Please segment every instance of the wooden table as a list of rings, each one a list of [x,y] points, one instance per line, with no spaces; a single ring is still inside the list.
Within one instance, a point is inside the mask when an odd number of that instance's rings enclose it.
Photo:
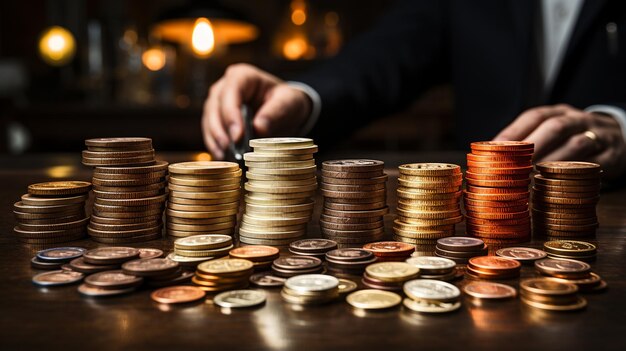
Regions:
[[[28,157],[0,157],[1,208],[0,265],[2,284],[0,290],[0,350],[54,350],[58,349],[105,350],[233,350],[238,349],[315,350],[336,350],[471,349],[526,350],[623,349],[626,324],[626,189],[603,193],[598,209],[601,226],[595,239],[599,246],[599,257],[591,266],[608,282],[609,289],[602,293],[585,295],[589,303],[586,310],[574,313],[554,314],[539,313],[522,306],[518,299],[476,307],[465,300],[461,311],[444,315],[422,315],[408,312],[400,308],[377,313],[360,314],[343,301],[315,308],[301,308],[282,302],[277,290],[267,290],[268,300],[263,307],[245,310],[222,310],[208,302],[182,307],[160,305],[149,299],[150,290],[143,290],[129,295],[102,299],[90,299],[81,297],[74,286],[45,289],[38,288],[31,283],[31,277],[38,272],[30,268],[29,261],[37,249],[18,242],[12,233],[14,220],[11,207],[30,183],[50,180],[52,176],[77,179],[90,179],[90,170],[80,166],[76,156],[45,155]],[[389,170],[389,205],[395,209],[395,172]],[[165,239],[136,245],[170,250],[172,245],[170,240]],[[88,239],[70,244],[91,248],[99,246]],[[310,236],[319,236],[319,227],[314,221],[310,227]],[[408,161],[432,159],[437,156],[413,155]],[[535,275],[531,267],[524,267],[523,276]],[[179,155],[164,158],[173,161],[187,157]],[[391,232],[391,214],[387,220],[387,232]],[[535,240],[529,246],[541,247],[541,240]],[[67,168],[49,168],[55,165],[76,166]],[[463,234],[463,228],[459,225],[456,233]],[[461,162],[463,153],[459,153],[457,160]],[[316,217],[321,209],[318,201]],[[449,153],[441,158],[451,159]]]

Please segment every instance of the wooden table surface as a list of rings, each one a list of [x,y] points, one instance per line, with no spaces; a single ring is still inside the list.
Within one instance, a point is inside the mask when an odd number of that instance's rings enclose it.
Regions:
[[[18,242],[12,232],[15,223],[11,206],[26,190],[27,184],[50,180],[53,175],[65,179],[90,179],[90,170],[79,165],[77,156],[41,155],[20,157],[0,157],[1,208],[0,263],[1,277],[0,300],[0,350],[100,350],[230,350],[247,349],[270,350],[389,350],[419,349],[588,350],[623,349],[626,329],[626,189],[603,193],[597,209],[601,225],[596,238],[590,239],[599,245],[598,259],[592,263],[593,270],[607,280],[609,288],[605,292],[585,295],[589,304],[585,310],[573,313],[547,314],[523,307],[518,299],[476,306],[465,300],[460,311],[443,315],[425,315],[412,313],[400,308],[382,312],[361,314],[343,301],[320,307],[304,308],[282,302],[277,290],[265,290],[268,294],[267,303],[261,307],[243,310],[221,310],[209,301],[183,307],[160,305],[149,299],[151,290],[145,289],[129,295],[100,299],[82,298],[74,286],[43,289],[32,285],[31,277],[39,272],[30,268],[29,261],[38,249]],[[388,201],[393,213],[395,206],[396,172],[389,170]],[[172,247],[171,240],[163,239],[132,246],[160,248],[169,251]],[[90,248],[100,246],[88,239],[70,243]],[[413,155],[407,162],[436,159],[436,155],[425,156]],[[310,226],[309,237],[319,236],[319,226],[313,221]],[[531,267],[523,267],[522,276],[527,277],[535,275]],[[390,234],[393,215],[386,218],[386,231]],[[529,246],[541,247],[542,241],[536,238]],[[319,216],[321,201],[318,197],[315,218]],[[463,235],[463,225],[457,226],[457,235]],[[173,162],[176,157],[162,157]],[[458,153],[458,161],[462,162],[462,153]],[[516,286],[519,280],[509,282]]]

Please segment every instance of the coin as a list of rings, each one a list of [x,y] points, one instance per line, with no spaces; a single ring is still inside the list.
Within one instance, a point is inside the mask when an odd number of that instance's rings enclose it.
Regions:
[[[315,257],[307,257],[291,255],[293,256],[289,256],[281,257],[275,260],[273,264],[277,268],[289,270],[304,270],[314,268],[321,266],[322,262],[321,260]]]
[[[273,138],[266,138],[254,139],[250,140],[249,147],[258,148],[291,148],[304,147],[313,145],[313,140],[308,138],[290,137],[277,137]]]
[[[252,262],[247,260],[241,259],[227,259],[223,260],[219,260],[204,262],[199,265],[198,268],[199,271],[206,274],[232,274],[241,273],[252,270],[253,266]]]
[[[573,258],[583,256],[590,256],[596,254],[597,248],[594,244],[582,241],[568,240],[555,240],[551,241],[544,242],[544,249],[549,253],[566,256]]]
[[[58,247],[37,251],[36,257],[40,260],[50,262],[68,262],[74,259],[82,256],[87,250],[83,248],[79,247]]]
[[[235,258],[246,259],[254,262],[269,261],[278,258],[279,254],[279,249],[275,248],[275,247],[259,245],[260,246],[246,246],[233,249],[229,251],[230,258]]]
[[[110,289],[87,285],[89,284],[81,284],[78,289],[79,293],[85,296],[92,297],[102,297],[120,295],[129,293],[135,291],[136,287],[125,288],[121,289]]]
[[[546,257],[547,253],[541,250],[531,248],[523,247],[508,247],[496,251],[496,255],[502,257],[513,259],[522,262],[532,262]]]
[[[250,282],[256,285],[264,287],[276,287],[283,286],[286,280],[285,278],[279,277],[274,275],[270,272],[261,272],[253,274],[250,278]]]
[[[266,294],[262,291],[250,290],[234,290],[225,292],[219,294],[214,297],[213,301],[216,305],[227,308],[243,308],[255,306],[259,305],[265,302],[266,298]]]
[[[420,270],[420,275],[446,274],[455,269],[456,263],[452,260],[440,257],[430,256],[422,256],[420,257],[412,257],[406,260],[406,264],[407,263],[416,267]]]
[[[485,244],[483,240],[477,238],[467,237],[448,237],[437,240],[437,245],[444,250],[459,251],[465,252],[478,250],[482,249]]]
[[[337,288],[339,284],[339,280],[336,278],[328,275],[318,274],[306,274],[293,277],[287,279],[285,283],[285,287],[298,292],[303,292],[324,291],[333,289]]]
[[[353,282],[352,280],[344,279],[338,279],[339,283],[337,287],[340,295],[344,295],[352,292],[356,290],[358,287],[357,283]]]
[[[445,313],[454,311],[459,309],[462,304],[458,301],[449,303],[443,302],[434,302],[422,300],[418,301],[407,298],[403,299],[403,305],[410,310],[415,312],[426,313]]]
[[[367,289],[354,292],[346,296],[346,301],[352,306],[359,309],[369,310],[386,309],[394,307],[401,303],[402,299],[397,293],[390,292],[372,289]]]
[[[120,289],[133,288],[141,284],[143,280],[143,278],[127,274],[120,270],[115,270],[111,271],[106,271],[93,274],[86,277],[85,280],[86,285],[93,287],[97,287],[105,289],[114,289],[112,290]]]
[[[405,281],[416,277],[420,270],[416,267],[404,262],[382,262],[380,263],[376,263],[369,265],[366,269],[367,274],[374,278],[389,282],[398,281]]]
[[[82,280],[84,276],[84,273],[62,270],[56,270],[38,274],[33,277],[32,280],[33,283],[40,286],[56,286],[73,284],[78,282]]]
[[[175,240],[174,245],[176,249],[191,250],[203,250],[220,248],[228,246],[232,243],[232,239],[229,235],[208,234],[206,235],[193,235],[188,237],[182,238]]]
[[[117,264],[125,262],[136,258],[140,256],[140,251],[137,249],[129,247],[103,247],[87,251],[82,255],[86,263],[97,264]]]
[[[407,282],[403,285],[403,290],[411,299],[416,300],[436,301],[443,302],[449,302],[457,300],[460,295],[460,290],[455,286],[449,283],[441,281],[424,279],[415,279]]]
[[[493,151],[503,151],[505,152],[510,151],[531,153],[533,148],[534,148],[534,144],[532,143],[520,141],[485,141],[481,142],[475,142],[471,143],[472,150]],[[531,150],[530,152],[527,150]]]
[[[536,164],[537,170],[542,173],[552,173],[575,174],[595,174],[599,173],[601,169],[599,164],[587,162],[569,161],[549,161],[547,162],[541,162]]]
[[[587,276],[591,268],[589,264],[581,261],[569,259],[562,259],[546,258],[535,262],[535,269],[541,273],[559,278],[578,278]]]
[[[460,168],[458,165],[441,163],[415,163],[413,164],[409,164],[401,165],[399,168],[401,174],[411,175],[416,176],[443,176],[456,174],[460,173]]]
[[[401,256],[408,256],[415,251],[415,247],[411,245],[405,243],[393,241],[383,241],[381,242],[369,243],[363,246],[363,250],[364,249],[371,251],[377,256],[382,257],[386,257],[390,256],[394,257]]]
[[[159,303],[171,304],[186,303],[193,302],[205,298],[205,292],[201,289],[191,286],[171,286],[156,290],[151,294],[151,298],[155,301]]]
[[[508,285],[497,283],[490,282],[476,281],[477,282],[472,282],[464,286],[463,291],[468,295],[475,298],[484,299],[503,299],[514,298],[517,294],[516,290],[512,287]]]
[[[148,259],[139,259],[126,262],[122,265],[122,269],[125,273],[137,276],[147,277],[163,275],[177,270],[179,266],[177,262],[172,261],[166,258],[152,258]]]
[[[53,182],[49,182],[32,184],[28,186],[28,193],[31,195],[52,196],[82,194],[88,192],[91,188],[91,183],[82,181],[57,181]]]
[[[80,258],[73,259],[69,264],[72,270],[75,271],[87,274],[91,274],[106,271],[118,269],[120,268],[120,264],[111,264],[107,265],[100,264],[96,265],[87,263],[85,262],[83,257],[78,257]]]

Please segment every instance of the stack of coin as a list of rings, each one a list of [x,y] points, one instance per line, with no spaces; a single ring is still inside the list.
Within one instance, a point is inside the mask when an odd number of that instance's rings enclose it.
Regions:
[[[160,287],[180,284],[188,281],[192,278],[193,274],[184,272],[177,262],[172,261],[166,258],[150,258],[146,259],[138,259],[125,262],[122,266],[122,271],[127,274],[142,277],[147,284],[154,287]]]
[[[395,240],[416,244],[433,244],[437,239],[455,234],[455,224],[464,220],[459,206],[462,182],[462,174],[459,165],[438,163],[415,163],[400,166],[397,192],[398,200],[397,212],[398,216],[394,223]]]
[[[528,241],[530,237],[530,215],[528,207],[530,177],[534,147],[533,143],[512,141],[475,142],[471,144],[472,152],[467,155],[467,163],[468,167],[466,175],[467,186],[464,197],[464,202],[466,214],[466,231],[468,235],[482,238],[488,245],[503,245]]]
[[[281,292],[281,297],[287,302],[302,305],[310,305],[327,303],[331,301],[336,300],[339,296],[339,280],[332,276],[320,274],[303,274],[287,279]]]
[[[127,261],[140,258],[142,259],[157,258],[163,256],[163,250],[148,248],[114,247],[106,247],[104,248],[94,249],[86,252],[84,257],[79,257],[75,258],[70,262],[66,268],[70,270],[87,274],[91,274],[100,272],[120,269],[122,264]]]
[[[75,259],[80,258],[87,250],[80,247],[58,247],[38,251],[35,256],[31,260],[31,267],[35,269],[51,270],[60,269],[65,264],[70,262]]]
[[[381,241],[367,244],[363,246],[363,249],[370,251],[377,257],[377,261],[380,262],[393,261],[402,262],[409,258],[415,250],[415,246],[410,244],[394,241]]]
[[[525,247],[506,247],[508,248],[503,248],[496,251],[496,255],[502,257],[516,260],[523,264],[534,264],[534,262],[540,259],[547,257],[547,252],[537,249]]]
[[[584,162],[573,162],[558,161],[537,163],[536,168],[540,173],[534,176],[534,181],[532,201],[533,233],[556,238],[594,236],[598,225],[598,220],[596,214],[596,206],[599,200],[601,170],[599,164]]]
[[[466,273],[469,277],[476,279],[499,280],[504,280],[519,277],[521,269],[521,263],[517,260],[496,256],[479,256],[477,257],[470,258],[467,266]]]
[[[267,138],[250,140],[250,145],[254,151],[243,155],[248,170],[246,174],[247,182],[245,186],[247,193],[245,197],[245,211],[239,231],[239,239],[241,243],[277,246],[284,246],[305,235],[312,215],[314,203],[313,197],[317,186],[315,161],[313,155],[318,149],[312,139],[302,138]]]
[[[174,252],[168,255],[168,259],[176,262],[183,266],[195,267],[202,262],[221,257],[227,256],[229,251],[234,247],[232,237],[228,235],[218,234],[208,234],[204,235],[196,235],[180,238],[174,241]]]
[[[253,262],[255,272],[266,270],[270,269],[275,259],[279,257],[280,252],[278,248],[269,246],[260,245],[256,246],[245,246],[229,250],[229,257],[234,258],[245,259]]]
[[[220,259],[211,261],[204,262],[198,265],[196,274],[192,279],[193,283],[197,284],[200,288],[208,292],[215,292],[229,290],[239,289],[247,287],[249,283],[249,279],[253,271],[253,262],[242,259]]]
[[[449,283],[436,280],[418,279],[407,281],[403,286],[403,290],[407,297],[403,301],[403,305],[408,309],[415,312],[426,313],[442,313],[455,311],[461,306],[460,297],[460,290],[455,286]]]
[[[338,243],[332,240],[315,238],[313,239],[304,239],[293,242],[289,245],[289,252],[295,255],[311,256],[316,257],[320,259],[325,259],[325,254],[330,251],[337,249]]]
[[[437,256],[452,260],[458,264],[462,264],[467,263],[470,258],[477,256],[483,256],[488,254],[488,248],[484,241],[480,239],[471,237],[448,237],[446,238],[438,239],[435,250],[436,257]]]
[[[449,259],[433,256],[420,256],[416,257],[412,257],[406,260],[407,263],[418,268],[420,271],[419,275],[421,279],[432,279],[446,281],[450,281],[459,277],[456,268],[456,263]]]
[[[170,193],[166,211],[167,231],[168,235],[176,237],[183,237],[205,233],[234,235],[241,193],[240,187],[242,171],[237,163],[212,161],[198,161],[172,164],[169,167],[169,182],[168,186]]]
[[[578,295],[578,289],[576,285],[564,282],[558,281],[552,278],[533,278],[520,281],[520,299],[526,305],[535,308],[550,311],[569,311],[578,310],[584,308],[587,304],[586,300]]]
[[[337,249],[327,252],[325,256],[326,259],[328,272],[334,274],[344,274],[361,275],[367,266],[377,261],[377,259],[371,251],[355,248],[340,248],[342,249]]]
[[[560,281],[563,281],[577,285],[581,291],[596,291],[604,289],[607,285],[606,283],[598,274],[591,272],[591,266],[585,262],[569,259],[562,259],[548,258],[535,262],[535,268],[540,274],[552,277]]]
[[[418,276],[419,272],[418,268],[405,262],[383,262],[372,264],[366,267],[366,269],[361,282],[367,287],[375,289],[390,291],[401,291],[404,283],[409,280],[414,279]]]
[[[85,212],[85,203],[89,196],[88,194],[91,188],[91,183],[80,181],[59,181],[33,184],[28,187],[28,194],[23,195],[20,201],[14,204],[14,212],[18,225],[13,229],[19,240],[25,243],[36,244],[45,244],[65,242],[79,239],[85,237],[86,227],[89,220]]]
[[[548,257],[555,258],[575,259],[582,261],[590,261],[595,260],[597,253],[597,246],[588,242],[572,240],[553,240],[544,242],[544,249],[547,253]]]
[[[324,206],[320,220],[320,225],[322,233],[325,237],[345,246],[358,245],[381,240],[385,235],[383,216],[389,212],[386,202],[386,183],[387,177],[384,173],[384,165],[383,161],[358,159],[356,160],[345,160],[327,161],[322,163],[322,176],[321,191],[324,198]]]
[[[135,291],[143,282],[143,278],[137,276],[124,273],[122,270],[110,270],[92,274],[86,277],[83,284],[78,289],[80,294],[90,297],[102,297],[125,294]]]
[[[304,274],[309,274],[322,273],[324,268],[320,259],[312,256],[291,255],[291,256],[280,257],[274,260],[271,267],[274,275],[281,277],[291,277]]]
[[[92,180],[95,198],[91,220],[87,231],[95,241],[109,244],[139,242],[162,238],[162,216],[166,195],[166,180],[167,162],[155,161],[151,138],[100,138],[85,140],[88,150],[83,151],[83,164],[95,167]]]

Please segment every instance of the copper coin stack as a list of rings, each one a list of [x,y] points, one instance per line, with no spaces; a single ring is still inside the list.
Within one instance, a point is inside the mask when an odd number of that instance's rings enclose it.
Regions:
[[[368,243],[363,246],[363,249],[370,251],[376,256],[378,262],[388,262],[390,261],[403,262],[410,257],[415,250],[415,246],[410,244],[394,241],[382,241],[380,242]]]
[[[204,262],[198,265],[195,276],[192,278],[192,282],[197,285],[203,290],[209,292],[215,292],[246,288],[249,284],[249,279],[253,271],[253,262],[242,259],[232,259],[228,258]]]
[[[462,174],[459,165],[439,163],[414,163],[400,166],[397,192],[398,200],[397,210],[398,216],[394,223],[395,240],[418,245],[434,245],[437,239],[455,235],[455,224],[462,222],[463,218],[460,207],[460,201],[462,182]]]
[[[327,252],[325,256],[327,264],[327,269],[330,274],[344,274],[361,275],[367,266],[377,261],[377,257],[370,251],[358,248],[340,248]]]
[[[86,233],[86,226],[89,220],[85,211],[85,203],[88,198],[92,183],[80,181],[59,181],[33,184],[28,187],[28,194],[23,195],[20,201],[13,204],[14,212],[17,222],[14,231],[20,241],[31,244],[45,244],[65,242],[83,238]]]
[[[378,262],[367,266],[363,275],[362,282],[367,288],[391,291],[401,291],[405,282],[417,278],[419,274],[419,268],[416,267],[405,262]]]
[[[123,263],[140,258],[141,253],[139,249],[128,247],[103,247],[90,250],[84,253],[82,257],[76,259],[70,262],[70,269],[87,274],[90,274],[78,289],[83,295],[95,297],[117,295],[134,291],[137,287],[143,283],[143,278],[125,274],[120,269]]]
[[[302,238],[307,233],[307,226],[311,219],[314,205],[313,197],[317,188],[316,165],[313,155],[318,149],[311,138],[286,138],[274,138],[254,139],[249,142],[254,151],[244,154],[245,165],[249,168],[246,173],[247,181],[244,186],[247,192],[245,198],[245,210],[239,230],[239,239],[241,243],[255,245],[285,246],[295,240]]]
[[[500,280],[504,280],[519,277],[521,269],[521,263],[516,260],[497,256],[477,256],[469,259],[466,272],[467,276],[475,279]]]
[[[541,260],[535,262],[535,268],[537,272],[545,276],[551,277],[557,281],[575,284],[582,292],[598,291],[606,288],[607,284],[599,275],[591,271],[591,265],[578,260],[549,258]]]
[[[240,187],[242,171],[237,163],[214,161],[198,161],[177,163],[169,165],[169,197],[166,212],[166,220],[167,234],[174,237],[185,237],[200,234],[217,234],[234,235],[241,193]]]
[[[520,281],[520,299],[524,304],[533,308],[550,311],[569,311],[578,310],[584,308],[587,304],[586,300],[578,295],[578,289],[576,285],[570,283],[558,281],[552,278],[533,278]]]
[[[366,243],[382,240],[384,236],[384,215],[388,213],[388,208],[386,202],[386,183],[387,177],[384,172],[384,162],[375,160],[355,159],[357,160],[343,160],[327,161],[322,163],[322,182],[320,187],[324,200],[324,206],[320,220],[320,225],[323,236],[343,246],[362,245]]]
[[[280,253],[280,249],[270,246],[258,245],[256,246],[245,246],[232,249],[229,252],[229,256],[232,258],[246,259],[252,262],[254,266],[254,271],[256,272],[270,269],[274,260],[278,258]]]
[[[83,165],[95,166],[92,183],[95,197],[91,219],[88,229],[90,236],[96,241],[109,244],[139,242],[162,238],[162,217],[166,196],[166,183],[167,162],[156,161],[151,138],[98,138],[84,141],[88,150],[83,151]]]
[[[484,241],[478,238],[468,237],[448,237],[446,238],[438,239],[435,251],[436,256],[446,258],[452,260],[458,264],[466,264],[470,258],[474,257],[487,255],[488,251],[488,248]]]
[[[534,148],[533,143],[510,141],[489,141],[471,143],[472,152],[467,155],[466,189],[464,195],[464,205],[466,212],[466,231],[468,235],[482,238],[488,245],[504,245],[530,241],[530,215],[528,206],[529,194],[530,174],[532,170],[532,159]]]
[[[78,257],[71,260],[67,267],[73,271],[80,272],[86,274],[92,274],[107,271],[120,269],[122,264],[127,261],[142,258],[158,258],[163,255],[163,251],[157,249],[122,247],[105,247],[91,250],[85,253],[86,257]]]
[[[596,206],[599,200],[601,167],[597,164],[585,162],[556,161],[538,163],[535,168],[541,173],[534,176],[532,199],[533,233],[539,235],[557,238],[595,236],[598,225],[598,220],[596,214]]]
[[[174,251],[168,255],[168,259],[177,262],[182,266],[195,267],[202,262],[214,259],[228,255],[229,251],[234,247],[232,237],[228,235],[218,234],[200,234],[179,238],[174,241]]]
[[[309,239],[304,239],[293,242],[289,245],[289,252],[295,255],[312,256],[324,260],[327,252],[337,249],[339,245],[335,241],[326,239],[314,238]]]
[[[309,256],[292,255],[278,258],[273,261],[271,268],[274,275],[286,278],[304,274],[311,274],[322,273],[324,269],[322,260],[318,258]]]

